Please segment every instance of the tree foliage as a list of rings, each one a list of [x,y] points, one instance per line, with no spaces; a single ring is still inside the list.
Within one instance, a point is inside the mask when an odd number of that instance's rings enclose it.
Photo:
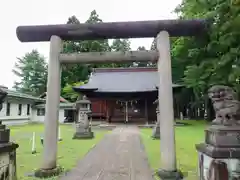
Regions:
[[[130,48],[131,43],[130,43],[129,39],[114,39],[112,42],[111,47],[110,45],[110,50],[116,52],[126,52],[131,50],[131,46]],[[111,63],[113,64],[108,64],[107,67],[129,67],[133,64],[129,63]]]
[[[132,63],[135,64],[132,66],[139,67],[153,67],[154,65],[154,63],[152,62],[136,62]],[[137,49],[137,51],[147,51],[147,49],[143,46],[139,46]]]
[[[113,51],[117,51],[126,52],[131,50],[130,44],[131,45],[130,41],[127,39],[114,39],[111,45],[111,50]]]
[[[82,82],[77,82],[72,84],[68,84],[64,87],[62,91],[63,91],[63,95],[64,97],[72,102],[75,102],[79,96],[79,93],[75,92],[73,89],[73,87],[80,86],[84,85],[86,82],[84,82],[80,81]]]
[[[109,64],[105,63],[100,63],[102,64],[67,64],[63,65],[62,78],[61,80],[62,94],[63,97],[69,100],[75,100],[75,98],[71,98],[73,93],[72,91],[68,91],[70,87],[71,87],[75,86],[77,81],[77,84],[81,84],[81,82],[84,82],[88,79],[91,72],[92,68],[111,67],[127,67],[131,65],[123,63],[118,64],[114,63]],[[65,41],[64,44],[63,49],[63,53],[71,53],[94,52],[98,52],[117,51],[121,51],[123,52],[131,50],[130,45],[130,41],[127,39],[117,39],[113,40],[112,44],[110,44],[108,39],[103,39],[105,40],[95,40],[73,41]],[[104,22],[100,18],[95,9],[90,14],[89,18],[87,19],[86,23],[99,23]],[[81,22],[75,17],[77,16],[73,16],[68,19],[67,23],[70,24],[78,24]],[[67,91],[65,90],[68,89]]]
[[[240,93],[240,84],[239,80],[240,74],[240,30],[239,32],[240,24],[240,10],[239,1],[221,0],[210,0],[212,1],[204,0],[184,0],[175,10],[181,19],[185,19],[202,18],[209,19],[210,24],[208,28],[207,34],[200,37],[188,38],[177,38],[173,43],[173,51],[172,49],[173,59],[177,60],[181,65],[183,81],[187,87],[193,88],[196,97],[201,98],[209,87],[214,84],[223,84],[233,86]]]
[[[62,96],[67,99],[72,96],[72,92],[71,91],[67,91],[65,90],[71,86],[76,86],[76,82],[83,82],[87,80],[90,74],[92,68],[94,68],[98,66],[98,65],[76,64],[64,64],[63,66],[61,82],[62,92]],[[92,52],[100,52],[107,51],[111,48],[110,47],[108,43],[108,40],[86,40],[82,41],[65,41],[63,47],[63,53],[73,53]],[[102,22],[95,10],[93,10],[90,15],[90,16],[86,22],[89,23],[98,23]],[[68,19],[67,24],[80,24],[80,21],[75,17],[77,16],[73,16]],[[68,99],[71,100],[75,98],[73,98]]]
[[[12,71],[15,75],[19,77],[21,79],[17,82],[14,82],[14,88],[20,92],[27,93],[38,96],[46,91],[47,79],[47,65],[44,57],[42,55],[41,56],[37,50],[33,50],[29,53],[27,53],[21,58],[17,58],[18,61],[16,62],[13,70]]]
[[[153,50],[157,50],[157,46],[156,39],[155,37],[151,45],[151,48],[149,49]]]

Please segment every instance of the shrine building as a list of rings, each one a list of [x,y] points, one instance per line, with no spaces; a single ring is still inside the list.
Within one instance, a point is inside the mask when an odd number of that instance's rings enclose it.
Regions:
[[[104,119],[110,123],[119,123],[123,122],[132,123],[150,123],[156,121],[156,105],[154,102],[158,96],[159,77],[158,75],[157,68],[151,67],[130,67],[126,68],[98,68],[94,69],[89,79],[88,83],[82,86],[78,87],[73,87],[75,91],[87,96],[91,102],[91,107],[92,111],[93,119]],[[179,85],[173,84],[173,93],[177,92],[183,86]]]

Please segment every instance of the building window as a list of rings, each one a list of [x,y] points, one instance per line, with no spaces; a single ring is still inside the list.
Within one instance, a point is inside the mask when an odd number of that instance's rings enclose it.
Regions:
[[[45,114],[45,109],[37,109],[37,116],[44,116]]]
[[[18,115],[20,116],[22,113],[22,104],[19,104],[18,107]]]
[[[30,115],[30,104],[27,104],[27,115]]]
[[[6,112],[6,116],[10,116],[10,108],[11,106],[10,105],[12,104],[8,103],[7,102]]]
[[[64,110],[64,117],[67,117],[68,115],[69,110]]]

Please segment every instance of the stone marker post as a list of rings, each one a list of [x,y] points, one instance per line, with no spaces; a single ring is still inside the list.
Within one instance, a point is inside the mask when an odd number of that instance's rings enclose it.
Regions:
[[[37,133],[33,132],[32,139],[32,154],[36,154],[37,150],[36,152],[36,143],[35,145],[36,140],[35,136],[36,134]]]
[[[86,96],[84,96],[82,100],[78,100],[76,103],[77,116],[76,125],[76,131],[73,137],[73,139],[89,139],[94,138],[94,134],[91,130],[90,124],[91,112],[90,106],[91,102],[88,100]]]
[[[199,180],[240,180],[240,103],[237,99],[236,94],[232,88],[225,86],[221,85],[217,85],[210,88],[208,92],[209,93],[209,97],[212,101],[216,116],[215,120],[212,123],[205,131],[205,142],[200,144],[196,145],[199,157]]]
[[[17,180],[16,161],[16,149],[19,147],[18,144],[17,144],[10,142],[10,129],[6,128],[6,126],[2,124],[2,121],[0,121],[0,177],[1,179],[4,178],[3,180]],[[0,111],[2,108],[2,104],[4,101],[7,95],[7,93],[4,89],[0,88]]]
[[[166,31],[161,31],[157,37],[157,47],[159,55],[158,65],[159,83],[159,89],[158,87],[159,92],[158,96],[160,116],[160,124],[161,148],[161,163],[162,167],[158,172],[159,177],[163,180],[168,179],[177,180],[182,178],[182,174],[177,170],[176,163],[175,137],[174,126],[174,120],[173,101],[172,78],[171,63],[170,48],[170,44],[169,33]]]
[[[154,127],[153,126],[152,138],[156,139],[160,139],[160,117],[159,104],[158,100],[157,100],[153,103],[157,105],[156,111],[157,117],[157,121]]]

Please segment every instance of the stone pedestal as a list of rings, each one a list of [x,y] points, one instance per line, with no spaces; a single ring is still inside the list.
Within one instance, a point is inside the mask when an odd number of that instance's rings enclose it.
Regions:
[[[16,150],[18,147],[18,145],[14,143],[9,142],[10,136],[10,130],[5,127],[5,125],[2,125],[0,120],[0,179],[5,180],[15,180],[17,179],[16,168]]]
[[[18,144],[13,143],[9,142],[10,140],[10,129],[6,128],[6,126],[2,124],[2,121],[0,121],[0,180],[17,180],[16,161],[16,149],[19,147]],[[2,104],[7,96],[6,87],[0,87],[0,112],[2,109]]]
[[[80,124],[76,124],[76,131],[73,137],[73,139],[90,139],[94,138],[94,134],[91,130],[91,127],[87,127],[87,128],[83,125],[79,123]]]
[[[199,157],[199,180],[236,180],[240,179],[240,126],[231,126],[215,125],[208,128],[205,132],[205,143],[200,144],[196,145]]]

